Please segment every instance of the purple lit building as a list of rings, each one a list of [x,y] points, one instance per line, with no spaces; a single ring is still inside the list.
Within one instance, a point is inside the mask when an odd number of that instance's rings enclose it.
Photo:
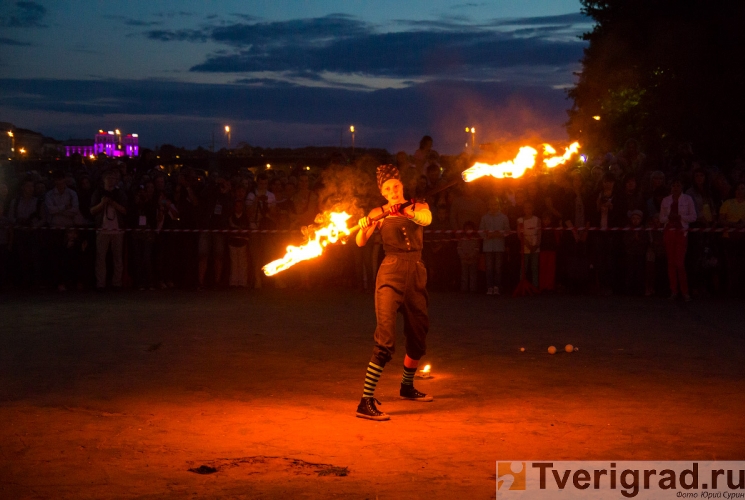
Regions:
[[[89,145],[65,145],[66,157],[76,153],[84,156],[97,155],[102,153],[110,157],[120,157],[124,156],[133,157],[139,155],[138,134],[128,134],[123,137],[119,130],[106,132],[99,129],[99,133],[95,135],[95,140]]]

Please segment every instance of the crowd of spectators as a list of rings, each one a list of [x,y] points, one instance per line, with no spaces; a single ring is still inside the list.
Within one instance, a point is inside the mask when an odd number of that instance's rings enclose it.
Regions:
[[[492,295],[510,293],[525,282],[535,292],[560,292],[662,296],[685,299],[713,294],[737,296],[745,292],[745,233],[736,230],[745,228],[745,165],[740,160],[724,170],[687,154],[676,155],[664,165],[652,165],[632,140],[622,150],[517,179],[477,181],[430,195],[433,190],[458,175],[472,160],[465,154],[447,161],[434,151],[432,138],[425,137],[414,155],[398,152],[394,161],[403,172],[409,196],[427,199],[434,217],[425,234],[424,258],[431,288]],[[372,289],[383,251],[379,237],[361,249],[352,244],[329,246],[324,256],[272,277],[264,276],[261,266],[283,255],[285,246],[304,242],[304,230],[324,207],[324,177],[301,168],[209,174],[185,167],[168,175],[157,168],[142,172],[126,162],[98,160],[72,171],[56,170],[47,177],[33,171],[12,183],[0,182],[0,289],[6,293],[21,289],[123,289],[149,290],[174,288],[312,288],[334,286]],[[224,230],[281,230],[265,233]],[[364,200],[370,209],[382,200]]]

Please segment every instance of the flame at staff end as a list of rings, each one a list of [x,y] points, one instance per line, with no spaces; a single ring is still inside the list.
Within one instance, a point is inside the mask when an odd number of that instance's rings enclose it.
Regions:
[[[318,257],[322,254],[325,247],[330,243],[336,243],[340,238],[351,235],[347,222],[352,216],[344,212],[332,212],[328,214],[329,223],[315,230],[312,237],[304,244],[300,246],[289,245],[286,249],[287,253],[281,258],[271,262],[262,268],[266,276],[272,276],[291,267],[300,262]]]
[[[574,142],[566,149],[564,154],[560,156],[553,156],[549,157],[549,155],[555,155],[556,151],[550,144],[544,144],[544,163],[549,169],[566,163],[571,157],[579,152],[580,145],[578,142]]]
[[[535,164],[535,160],[538,153],[533,147],[525,146],[520,148],[518,153],[513,160],[507,161],[494,165],[483,163],[476,163],[471,167],[462,172],[462,177],[465,182],[470,182],[484,176],[490,175],[496,178],[516,178],[522,176],[528,168],[532,168]]]

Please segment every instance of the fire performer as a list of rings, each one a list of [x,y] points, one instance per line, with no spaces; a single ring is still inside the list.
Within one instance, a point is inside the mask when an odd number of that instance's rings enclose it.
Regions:
[[[386,256],[377,274],[375,293],[375,303],[377,326],[374,335],[375,346],[366,373],[363,395],[356,412],[357,417],[375,420],[389,420],[389,416],[377,408],[376,404],[381,404],[373,395],[385,365],[391,360],[395,348],[396,318],[398,310],[403,313],[406,348],[400,394],[401,399],[424,402],[433,402],[433,397],[418,391],[412,384],[419,361],[425,353],[429,322],[427,309],[426,270],[421,258],[423,243],[423,227],[431,223],[432,215],[426,202],[415,200],[404,208],[404,190],[399,171],[394,165],[380,165],[377,170],[377,185],[388,203],[373,210],[359,221],[360,230],[356,237],[356,243],[362,248],[379,227]],[[373,223],[375,218],[389,211],[389,215]]]

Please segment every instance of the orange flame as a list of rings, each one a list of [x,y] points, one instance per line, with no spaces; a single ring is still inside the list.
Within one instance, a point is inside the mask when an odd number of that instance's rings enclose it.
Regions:
[[[553,156],[549,157],[549,155],[555,155],[556,151],[550,144],[544,144],[544,164],[549,168],[553,168],[557,166],[565,164],[571,157],[579,152],[579,148],[580,146],[578,142],[575,142],[565,149],[565,153],[560,156]]]
[[[346,222],[352,217],[345,212],[332,212],[323,215],[324,219],[328,219],[331,221],[326,225],[314,230],[312,235],[305,244],[298,246],[291,245],[286,248],[287,252],[283,257],[269,263],[262,268],[264,272],[267,276],[272,276],[291,267],[300,262],[318,257],[322,254],[324,249],[328,244],[337,242],[341,237],[350,235],[350,231]]]
[[[537,150],[529,146],[522,146],[513,160],[506,161],[495,165],[477,162],[471,167],[462,173],[463,181],[470,182],[484,176],[491,176],[499,179],[508,178],[518,178],[525,174],[526,171],[534,167],[536,162],[536,158],[538,154]],[[543,162],[549,169],[564,164],[574,155],[578,153],[580,146],[578,141],[570,145],[562,156],[556,156],[556,151],[550,144],[543,144],[544,155]]]
[[[513,160],[507,161],[494,165],[483,163],[476,163],[471,167],[462,173],[463,181],[470,182],[484,176],[490,175],[498,179],[505,178],[514,178],[521,177],[527,169],[532,168],[535,164],[535,160],[538,153],[533,147],[525,146],[520,148],[519,152]]]

